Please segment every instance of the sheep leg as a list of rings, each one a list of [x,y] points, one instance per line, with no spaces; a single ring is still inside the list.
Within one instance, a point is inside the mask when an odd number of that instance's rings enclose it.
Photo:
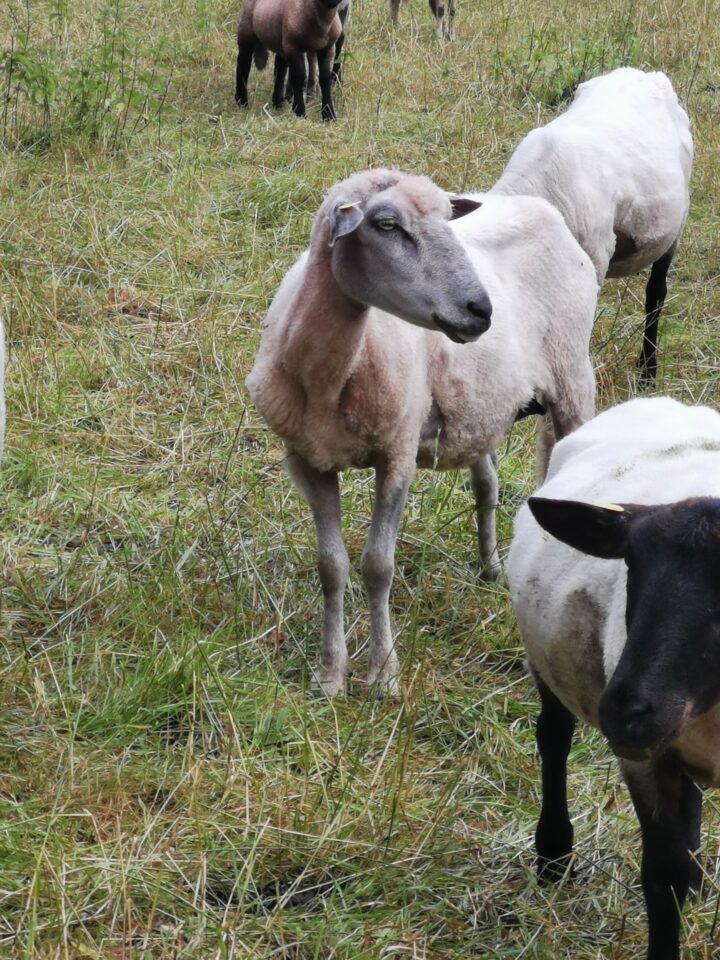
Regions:
[[[544,481],[553,447],[555,442],[568,435],[594,416],[595,408],[595,379],[590,359],[586,354],[579,363],[571,368],[574,379],[556,373],[556,388],[559,396],[564,398],[562,402],[551,401],[544,397],[540,399],[548,413],[539,420],[536,456],[536,476],[538,483]]]
[[[446,38],[450,40],[454,39],[454,20],[456,12],[456,0],[449,0],[447,14]]]
[[[496,517],[495,513],[498,500],[498,483],[496,465],[496,457],[494,453],[482,457],[470,466],[471,481],[476,504],[478,543],[480,564],[480,578],[487,581],[495,581],[501,572],[501,568],[497,546],[496,527]]]
[[[390,10],[391,20],[394,26],[398,21],[398,15],[400,3],[400,0],[390,0]]]
[[[637,363],[639,374],[640,383],[645,386],[652,385],[656,378],[657,360],[656,360],[659,318],[667,293],[667,276],[676,248],[675,242],[666,253],[655,262],[652,266],[646,289],[645,306],[645,323],[642,347]]]
[[[701,871],[693,855],[699,846],[702,802],[702,791],[690,779],[676,760],[666,754],[652,760],[643,762],[622,761],[622,768],[641,827],[642,839],[641,877],[648,918],[648,947],[647,960],[675,960],[679,959],[680,912],[688,892],[699,887]]]
[[[344,631],[343,614],[344,592],[349,570],[349,559],[342,539],[340,498],[337,472],[320,473],[296,453],[291,453],[286,462],[288,472],[311,508],[317,534],[318,569],[324,600],[324,617],[322,642],[318,662],[313,668],[314,678],[313,685],[331,697],[341,692],[344,688],[348,657]]]
[[[340,84],[342,80],[342,60],[341,56],[345,38],[345,34],[343,30],[338,38],[335,45],[333,63],[332,68],[331,79],[334,84]]]
[[[247,84],[252,62],[252,58],[254,46],[254,41],[238,38],[238,52],[236,70],[236,77],[235,100],[239,106],[248,106],[248,102]]]
[[[319,78],[322,102],[322,118],[326,121],[334,121],[336,116],[332,100],[332,67],[334,52],[334,42],[324,49],[319,51],[317,55]]]
[[[306,57],[304,53],[297,53],[292,55],[288,58],[291,86],[292,84],[293,97],[292,108],[294,113],[300,117],[304,117],[306,113],[304,94],[306,79]]]
[[[314,93],[317,82],[317,70],[318,62],[317,53],[311,52],[307,54],[308,67],[308,71],[306,87],[307,93],[310,94]]]
[[[537,744],[541,762],[542,798],[541,812],[535,835],[538,876],[541,883],[557,882],[572,873],[572,852],[574,835],[567,804],[567,758],[570,750],[575,724],[575,719],[548,687],[536,678],[541,704],[536,730]]]
[[[378,693],[395,693],[398,688],[397,677],[399,666],[393,643],[389,610],[390,591],[393,579],[395,547],[400,520],[406,500],[412,473],[403,477],[391,476],[385,467],[376,468],[376,489],[370,530],[361,561],[361,571],[369,599],[371,630],[367,681],[369,685],[376,684]]]
[[[288,65],[286,60],[278,54],[276,54],[274,64],[274,82],[272,98],[272,103],[275,108],[281,107],[285,101],[285,83]]]

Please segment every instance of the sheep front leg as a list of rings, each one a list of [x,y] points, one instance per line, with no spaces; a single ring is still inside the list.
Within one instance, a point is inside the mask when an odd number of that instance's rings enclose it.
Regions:
[[[332,44],[317,53],[317,60],[322,102],[322,119],[326,121],[334,121],[336,116],[332,100],[332,69],[335,45]]]
[[[648,945],[647,960],[675,960],[679,959],[680,912],[688,892],[699,887],[701,872],[694,855],[699,846],[702,799],[701,789],[691,780],[673,757],[666,754],[645,762],[622,761],[622,768],[641,827],[642,841],[641,877],[648,918]]]
[[[390,14],[393,25],[396,25],[398,21],[398,17],[400,2],[400,0],[390,0]]]
[[[320,473],[294,451],[285,462],[288,472],[311,508],[317,534],[318,569],[324,600],[324,617],[322,642],[318,662],[313,669],[314,677],[313,686],[332,697],[344,690],[348,656],[344,632],[343,611],[344,592],[349,570],[349,559],[341,536],[341,514],[339,488],[337,472]]]
[[[397,692],[399,665],[393,642],[389,610],[389,597],[393,579],[395,547],[400,520],[413,474],[402,476],[390,475],[384,467],[376,469],[376,489],[370,530],[361,561],[361,570],[369,599],[371,630],[367,681],[369,685],[376,685],[377,694]]]
[[[289,71],[293,94],[292,110],[299,117],[304,117],[306,114],[304,95],[306,80],[306,57],[304,53],[297,53],[288,57]]]
[[[236,76],[235,99],[238,105],[243,107],[248,106],[248,102],[247,84],[252,63],[252,58],[254,46],[254,40],[242,38],[238,38],[238,52],[236,68]]]
[[[470,466],[471,481],[476,503],[477,529],[481,579],[488,581],[496,581],[501,572],[501,568],[497,546],[496,525],[496,508],[498,500],[498,484],[495,453],[482,457]]]
[[[560,881],[570,872],[574,836],[567,805],[567,758],[570,750],[575,724],[575,718],[545,684],[536,678],[541,701],[541,709],[536,728],[537,744],[541,762],[542,806],[535,836],[539,880],[544,883]]]

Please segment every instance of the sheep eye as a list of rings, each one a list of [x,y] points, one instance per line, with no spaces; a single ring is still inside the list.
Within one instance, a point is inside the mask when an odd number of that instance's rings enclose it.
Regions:
[[[397,222],[391,218],[381,218],[375,221],[375,225],[381,230],[386,231],[390,231],[394,230],[397,226]]]

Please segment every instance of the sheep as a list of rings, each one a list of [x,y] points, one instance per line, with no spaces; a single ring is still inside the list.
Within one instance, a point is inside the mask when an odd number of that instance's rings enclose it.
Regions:
[[[337,9],[342,0],[245,0],[237,30],[238,49],[235,99],[239,106],[248,106],[247,82],[253,58],[258,69],[262,70],[267,63],[268,49],[276,54],[272,102],[275,107],[282,106],[285,94],[285,79],[288,68],[293,91],[293,111],[298,116],[305,116],[304,94],[306,78],[306,54],[316,54],[322,99],[321,115],[324,120],[331,121],[336,119],[331,92],[332,63],[336,42],[342,31]]]
[[[456,12],[457,0],[448,0],[447,5],[447,20],[446,17],[446,8],[444,0],[429,0],[430,9],[436,24],[437,33],[439,38],[444,38],[450,40],[454,38],[454,19]],[[400,0],[390,0],[390,13],[393,24],[397,24],[400,2]]]
[[[518,146],[491,193],[543,196],[559,209],[576,239],[593,261],[600,284],[607,277],[626,277],[651,266],[645,301],[645,325],[642,348],[637,364],[642,386],[655,382],[658,320],[667,293],[666,278],[688,211],[693,145],[687,115],[679,103],[669,79],[661,72],[648,73],[632,68],[620,68],[580,84],[567,111],[543,127],[532,130]]]
[[[350,5],[351,0],[340,0],[336,11],[341,23],[341,32],[335,44],[333,64],[331,74],[331,82],[338,84],[342,82],[342,62],[341,55],[345,39],[345,32],[344,27]],[[310,51],[307,55],[307,76],[305,89],[308,94],[314,93],[317,80],[317,54]],[[285,99],[292,102],[292,83],[288,76]],[[275,74],[278,70],[278,57],[276,54],[275,65]]]
[[[698,890],[702,871],[693,856],[700,843],[701,785],[720,785],[720,414],[708,408],[687,406],[665,397],[634,399],[602,413],[555,446],[545,483],[518,515],[508,562],[508,578],[519,626],[542,705],[536,732],[542,772],[542,809],[535,836],[540,879],[554,882],[570,870],[573,834],[567,808],[566,767],[576,716],[602,730],[618,758],[642,829],[642,881],[649,925],[648,960],[676,960],[679,956],[679,912],[688,891]]]
[[[450,198],[428,179],[389,170],[365,171],[335,185],[322,203],[312,228],[310,246],[285,277],[270,307],[255,364],[245,383],[259,412],[287,446],[286,468],[312,510],[317,533],[319,574],[324,596],[324,628],[319,660],[314,670],[317,685],[330,697],[344,689],[347,655],[343,624],[343,596],[349,561],[341,538],[338,471],[351,468],[374,467],[377,493],[360,569],[369,595],[371,631],[367,680],[380,692],[397,690],[398,663],[390,627],[389,602],[397,530],[416,466],[445,470],[469,466],[478,515],[478,542],[483,577],[493,580],[499,572],[494,511],[498,493],[493,452],[518,415],[544,407],[553,426],[540,431],[538,462],[542,473],[554,432],[562,437],[594,413],[594,376],[587,351],[598,291],[594,270],[552,206],[536,198]]]

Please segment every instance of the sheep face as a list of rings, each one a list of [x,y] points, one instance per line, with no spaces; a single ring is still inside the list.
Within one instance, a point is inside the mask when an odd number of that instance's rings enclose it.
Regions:
[[[619,661],[599,701],[599,724],[615,753],[625,759],[642,760],[670,745],[685,726],[720,702],[720,500],[712,498],[691,499],[673,504],[654,506],[597,507],[582,503],[531,498],[531,508],[540,525],[565,543],[593,556],[624,559],[627,568],[626,641]]]
[[[357,201],[337,200],[328,211],[329,242],[332,249],[332,271],[339,286],[348,297],[362,305],[380,308],[418,326],[443,332],[456,343],[472,342],[489,328],[492,308],[489,298],[457,237],[452,232],[448,222],[452,211],[447,196],[435,187],[430,192],[425,181],[423,193],[419,193],[416,182],[411,190],[401,182]],[[458,201],[459,216],[479,206],[477,201]],[[423,178],[407,178],[417,182]]]

